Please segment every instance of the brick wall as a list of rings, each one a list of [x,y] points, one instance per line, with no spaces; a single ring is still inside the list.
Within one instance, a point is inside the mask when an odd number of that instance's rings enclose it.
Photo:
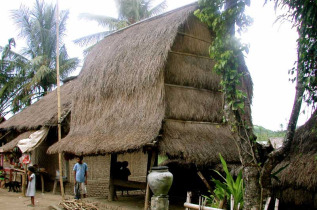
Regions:
[[[84,157],[83,161],[88,165],[88,176],[87,193],[89,197],[107,197],[109,189],[110,169],[110,155],[103,156],[92,156]],[[133,153],[119,154],[117,160],[120,161],[128,161],[129,165],[128,167],[131,173],[131,176],[129,176],[129,180],[136,181],[146,181],[147,156],[148,155],[141,152]],[[76,162],[76,158],[68,162],[69,165],[68,176],[69,183],[66,184],[65,189],[67,195],[73,195],[74,183],[73,167]]]
[[[145,154],[141,151],[139,152],[129,153],[121,154],[117,156],[117,161],[128,161],[129,164],[128,167],[131,173],[131,174],[128,178],[129,180],[134,181],[139,181],[144,182],[146,181],[147,165],[147,154]]]
[[[88,166],[87,194],[91,197],[103,197],[107,195],[108,194],[108,190],[110,173],[110,155],[105,155],[107,156],[92,156],[84,157],[83,162],[85,162]],[[76,162],[76,159],[74,159],[69,161],[69,183],[67,183],[66,188],[66,194],[71,195],[73,195],[74,182],[73,167]]]

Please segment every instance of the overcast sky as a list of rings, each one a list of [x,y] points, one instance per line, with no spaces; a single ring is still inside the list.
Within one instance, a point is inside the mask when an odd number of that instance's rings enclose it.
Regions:
[[[273,24],[276,19],[276,15],[272,3],[263,6],[264,0],[253,0],[250,7],[247,11],[250,16],[254,19],[254,23],[242,37],[244,41],[250,43],[250,51],[246,58],[246,61],[254,83],[254,94],[252,110],[253,123],[272,130],[281,130],[281,123],[285,129],[290,115],[294,98],[295,89],[294,85],[289,80],[288,70],[292,68],[297,56],[296,53],[296,44],[297,34],[295,29],[292,29],[290,23],[279,23]],[[60,9],[69,9],[70,13],[69,19],[67,23],[67,37],[64,39],[70,56],[82,58],[82,50],[84,49],[73,44],[72,40],[103,30],[94,23],[77,19],[79,13],[90,13],[117,17],[117,11],[113,0],[59,0]],[[11,0],[9,1],[1,1],[0,10],[0,23],[1,27],[0,40],[0,46],[6,45],[9,38],[15,37],[17,45],[17,52],[24,44],[24,40],[18,39],[17,35],[19,31],[13,24],[10,15],[11,9],[18,9],[21,3],[29,6],[33,6],[34,0]],[[167,0],[168,4],[168,11],[190,3],[194,2],[194,0]],[[306,109],[306,114],[301,114],[299,124],[303,124],[309,117],[310,112],[305,105]],[[44,2],[57,2],[54,0],[47,0]],[[79,74],[77,70],[75,74]]]

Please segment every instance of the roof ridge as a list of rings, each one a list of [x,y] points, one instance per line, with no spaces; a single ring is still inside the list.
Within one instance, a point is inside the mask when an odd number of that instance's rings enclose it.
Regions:
[[[184,8],[192,6],[198,3],[197,1],[190,4],[186,5],[180,7],[166,12],[159,15],[158,15],[144,19],[132,24],[120,29],[113,32],[105,36],[103,39],[107,37],[111,36],[117,33],[119,33],[123,31],[136,25],[140,24],[144,22],[151,21],[156,19],[170,14],[176,11],[184,9]]]

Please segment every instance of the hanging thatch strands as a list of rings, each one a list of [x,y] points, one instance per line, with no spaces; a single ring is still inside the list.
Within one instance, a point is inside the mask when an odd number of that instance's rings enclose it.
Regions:
[[[213,93],[214,92],[221,92],[222,94],[222,91],[218,90],[213,90],[203,89],[187,86],[177,85],[173,84],[169,84],[165,83],[165,86],[167,86],[181,88],[194,90],[201,91],[205,91]]]
[[[204,124],[211,125],[215,125],[219,126],[226,125],[225,123],[217,123],[209,122],[193,121],[187,121],[175,119],[165,119],[163,120],[164,122],[169,121],[182,123],[197,124]]]
[[[171,157],[177,157],[188,163],[196,163],[197,165],[216,164],[219,162],[219,153],[223,154],[228,163],[236,163],[239,159],[238,152],[234,146],[234,140],[231,132],[228,126],[223,126],[210,123],[183,123],[182,121],[170,120],[166,120],[163,126],[164,139],[159,144],[159,150],[161,155],[167,154]]]
[[[187,36],[188,37],[198,40],[211,44],[213,42],[205,40],[198,37],[192,36],[192,35],[181,32],[178,32],[179,35]]]
[[[210,57],[198,55],[189,53],[178,52],[174,51],[169,51],[169,53],[181,55],[185,56],[189,56],[199,58],[212,60]]]

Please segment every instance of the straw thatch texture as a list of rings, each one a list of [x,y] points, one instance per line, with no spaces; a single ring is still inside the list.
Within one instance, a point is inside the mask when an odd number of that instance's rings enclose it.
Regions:
[[[183,55],[170,53],[166,67],[164,72],[165,74],[165,83],[186,86],[188,86],[216,91],[221,89],[220,84],[220,76],[216,74],[213,70],[214,62],[209,59],[205,59],[189,56],[185,56]]]
[[[13,129],[20,130],[24,130],[36,129],[42,126],[47,125],[57,125],[57,99],[56,90],[54,90],[30,106],[26,108],[20,112],[16,114],[6,121],[0,124],[0,129],[8,130]],[[66,114],[71,107],[71,96],[74,90],[74,83],[77,81],[71,81],[61,86],[61,106],[62,116]]]
[[[200,22],[197,18],[192,15],[187,19],[186,23],[179,28],[179,32],[182,32],[177,35],[177,36],[174,44],[171,51],[175,51],[194,54],[198,55],[203,56],[209,57],[209,52],[208,50],[212,39],[208,27],[204,24]]]
[[[15,148],[19,141],[23,139],[27,139],[34,131],[35,133],[34,129],[33,131],[28,131],[21,134],[6,144],[1,147],[4,153],[5,152],[9,152]]]
[[[196,3],[163,15],[140,22],[108,36],[96,45],[87,58],[82,71],[79,77],[80,87],[79,91],[75,94],[72,112],[71,129],[67,137],[50,148],[48,152],[63,152],[89,154],[132,151],[140,148],[155,139],[159,133],[164,115],[164,89],[163,72],[169,51],[177,34],[179,26],[185,22],[188,17],[196,8]]]
[[[166,107],[165,118],[170,119],[176,119],[192,121],[198,121],[217,122],[221,123],[223,119],[223,114],[221,110],[223,110],[223,94],[218,91],[211,91],[192,88],[181,86],[169,85],[165,85],[165,93]]]
[[[233,137],[228,127],[221,125],[217,125],[209,123],[192,123],[168,120],[163,124],[164,140],[160,143],[159,148],[162,154],[167,154],[172,159],[180,159],[202,165],[219,163],[219,154],[220,152],[227,162],[238,162],[239,160],[238,152],[235,146]]]
[[[317,159],[316,161],[317,153],[317,111],[315,111],[309,121],[299,128],[297,130],[295,134],[294,141],[291,147],[291,151],[287,159],[286,159],[276,167],[276,170],[285,165],[288,164],[290,165],[284,170],[283,170],[279,176],[281,181],[280,183],[274,182],[274,186],[279,186],[283,188],[293,187],[294,188],[301,188],[310,191],[317,191]]]

